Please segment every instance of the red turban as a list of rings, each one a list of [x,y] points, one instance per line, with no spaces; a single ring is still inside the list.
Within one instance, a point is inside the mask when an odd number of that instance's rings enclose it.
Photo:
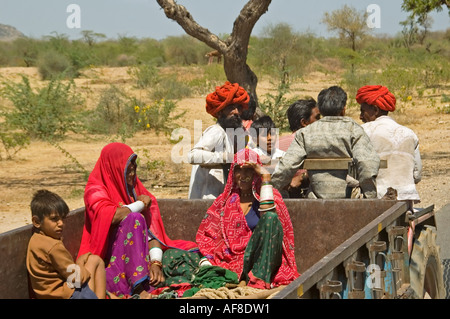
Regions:
[[[236,104],[242,105],[243,109],[247,109],[250,98],[248,94],[244,88],[240,87],[238,83],[233,84],[228,81],[223,85],[216,88],[215,92],[208,94],[206,98],[206,111],[213,116],[217,118],[217,113],[229,105]]]
[[[380,85],[366,85],[368,86],[361,87],[358,91],[356,97],[356,101],[360,104],[366,103],[370,105],[376,106],[381,109],[387,111],[393,112],[395,109],[396,99],[394,95],[385,87]]]

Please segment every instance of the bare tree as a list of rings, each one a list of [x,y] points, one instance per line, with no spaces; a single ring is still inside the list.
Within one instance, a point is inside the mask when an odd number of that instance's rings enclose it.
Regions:
[[[249,0],[244,6],[239,15],[234,22],[232,33],[226,40],[221,40],[219,37],[197,23],[187,9],[183,6],[178,4],[173,0],[157,0],[167,17],[177,22],[185,31],[189,35],[196,38],[216,50],[222,53],[224,61],[224,69],[227,79],[231,82],[238,83],[245,88],[257,103],[256,89],[258,80],[256,75],[247,64],[247,58],[249,39],[254,26],[261,16],[268,10],[271,0]]]
[[[346,5],[345,4],[342,8],[331,12],[332,13],[326,12],[325,13],[322,20],[327,26],[329,31],[336,31],[339,35],[342,40],[348,39],[351,43],[352,50],[356,52],[356,43],[358,39],[362,39],[370,30],[366,23],[367,17],[367,13],[358,11],[353,7]]]

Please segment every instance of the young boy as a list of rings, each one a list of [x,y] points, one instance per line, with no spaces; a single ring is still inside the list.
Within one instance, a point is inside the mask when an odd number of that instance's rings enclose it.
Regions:
[[[273,166],[274,167],[278,161],[283,156],[285,152],[276,147],[277,143],[276,127],[271,117],[267,116],[263,116],[258,119],[254,121],[251,126],[250,131],[251,140],[249,143],[249,147],[259,155],[263,164],[265,165],[269,165],[269,168]],[[272,132],[274,134],[272,137]]]
[[[69,212],[68,206],[60,196],[47,190],[39,190],[34,195],[31,202],[32,221],[34,228],[34,232],[29,242],[26,261],[27,267],[32,288],[38,299],[50,299],[54,298],[73,299],[105,299],[106,290],[105,267],[102,259],[98,256],[88,253],[79,257],[76,264],[71,255],[62,242],[63,219]]]

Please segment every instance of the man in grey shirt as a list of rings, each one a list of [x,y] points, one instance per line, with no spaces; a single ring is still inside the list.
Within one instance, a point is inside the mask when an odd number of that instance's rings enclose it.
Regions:
[[[320,92],[318,98],[319,110],[323,118],[297,131],[294,139],[283,158],[279,162],[272,176],[272,183],[275,188],[282,189],[287,186],[297,171],[303,166],[305,159],[353,158],[355,175],[364,198],[377,198],[376,183],[380,160],[368,137],[360,125],[350,118],[345,116],[345,110],[347,99],[347,95],[343,89],[337,86],[333,86]],[[337,199],[350,197],[351,189],[347,184],[348,172],[344,170],[308,170],[310,181],[308,198]]]

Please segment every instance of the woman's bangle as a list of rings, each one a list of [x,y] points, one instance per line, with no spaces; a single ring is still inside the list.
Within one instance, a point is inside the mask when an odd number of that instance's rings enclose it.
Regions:
[[[273,201],[274,199],[273,190],[273,186],[269,184],[265,185],[262,185],[260,191],[260,201]]]
[[[152,263],[155,261],[160,262],[162,261],[162,257],[163,253],[161,248],[157,247],[152,247],[149,252],[150,256],[150,259]]]
[[[134,213],[135,212],[140,212],[144,209],[145,205],[143,201],[138,200],[138,201],[135,202],[127,205],[123,205],[123,207],[126,207],[131,210],[130,211]]]
[[[204,257],[202,258],[201,259],[199,263],[199,267],[208,266],[212,266],[211,262],[207,259],[209,258]]]
[[[162,262],[160,261],[155,261],[157,260],[153,261],[152,260],[151,265],[155,264],[159,266],[161,269],[162,267]]]
[[[274,204],[274,201],[262,201],[264,202],[260,202],[260,206],[263,205]]]
[[[273,204],[275,205],[269,208],[263,209],[259,208],[259,210],[258,208],[259,212],[264,212],[276,209],[276,204]]]

